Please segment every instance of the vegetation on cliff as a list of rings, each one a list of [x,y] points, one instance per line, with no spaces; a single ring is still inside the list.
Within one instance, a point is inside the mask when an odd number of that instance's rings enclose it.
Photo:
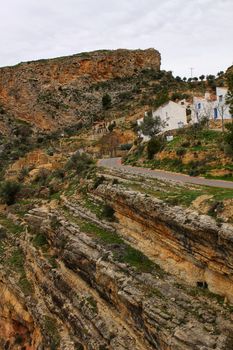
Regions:
[[[125,158],[125,164],[137,165],[153,168],[163,169],[176,172],[184,173],[193,176],[204,176],[210,178],[216,178],[228,180],[233,180],[232,151],[232,124],[228,124],[226,133],[196,125],[175,131],[173,141],[167,141],[166,136],[157,138],[157,142],[151,141],[143,144],[141,143],[136,147],[134,151],[129,153]]]

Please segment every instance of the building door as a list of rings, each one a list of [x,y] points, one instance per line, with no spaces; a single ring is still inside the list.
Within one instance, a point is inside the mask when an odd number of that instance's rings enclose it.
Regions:
[[[214,119],[217,119],[218,117],[218,112],[217,108],[214,108]]]

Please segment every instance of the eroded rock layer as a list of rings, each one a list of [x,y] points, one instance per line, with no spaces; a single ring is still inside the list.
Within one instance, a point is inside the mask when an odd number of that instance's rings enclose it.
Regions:
[[[172,208],[160,201],[133,191],[123,191],[120,185],[101,184],[88,195],[92,201],[106,201],[115,207],[116,222],[108,222],[100,219],[83,205],[82,200],[62,197],[59,208],[39,207],[32,210],[26,215],[26,225],[21,236],[13,240],[14,252],[11,263],[17,264],[17,272],[2,273],[1,279],[2,287],[1,313],[3,321],[1,325],[0,338],[2,348],[35,350],[46,349],[82,349],[99,350],[108,349],[121,350],[125,349],[146,350],[193,350],[206,349],[231,350],[233,345],[231,308],[224,298],[210,291],[226,296],[228,300],[232,300],[231,285],[231,247],[232,227],[228,225],[217,226],[213,220],[207,221],[206,217],[183,211],[178,207]],[[211,281],[206,277],[216,275]],[[228,288],[224,284],[228,277]],[[196,287],[196,282],[203,283]]]
[[[101,185],[98,189],[100,195],[112,202],[117,213],[123,234],[133,237],[141,245],[141,249],[148,252],[165,270],[172,273],[185,280],[193,285],[207,285],[210,291],[223,295],[233,302],[233,281],[232,277],[233,267],[233,229],[232,225],[226,223],[222,224],[217,223],[214,219],[206,215],[200,215],[192,210],[185,210],[179,206],[171,207],[167,206],[163,201],[149,196],[132,191],[128,191],[112,186]]]

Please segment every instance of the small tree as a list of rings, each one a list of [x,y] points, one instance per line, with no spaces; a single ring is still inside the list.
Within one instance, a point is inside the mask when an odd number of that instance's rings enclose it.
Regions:
[[[164,140],[160,137],[154,137],[150,139],[147,145],[147,155],[148,159],[153,159],[154,155],[162,150],[164,146]]]
[[[104,94],[102,98],[102,105],[104,109],[109,109],[111,106],[111,96],[108,94]]]
[[[217,76],[220,77],[224,75],[224,73],[225,72],[221,71],[217,73]]]
[[[202,74],[199,78],[202,82],[205,78],[205,75]]]
[[[229,89],[226,97],[226,102],[228,106],[229,104],[230,115],[231,113],[232,120],[233,122],[233,73],[229,73],[231,74],[228,74],[227,78],[228,88]]]
[[[215,79],[215,76],[210,74],[211,75],[207,75],[206,77],[207,81],[211,81]]]
[[[224,138],[226,143],[230,145],[231,145],[233,151],[233,125],[232,123],[228,123],[227,125],[226,123],[226,127],[227,131]]]
[[[227,130],[224,136],[224,141],[226,145],[227,145],[230,152],[229,152],[232,156],[233,154],[233,123],[229,123],[225,125]]]
[[[212,116],[213,110],[213,104],[210,102],[206,104],[205,103],[203,108],[204,110],[204,114],[202,118],[201,123],[202,121],[205,126],[205,123],[208,129],[209,125],[209,122]]]
[[[5,181],[7,182],[2,183],[0,190],[0,196],[2,199],[2,201],[8,205],[11,205],[15,203],[17,194],[20,190],[21,187],[19,183],[17,182],[9,181]]]
[[[147,146],[147,155],[149,159],[153,158],[154,154],[158,153],[163,147],[164,143],[162,138],[158,136],[162,129],[166,126],[166,122],[162,121],[160,117],[158,116],[153,116],[153,115],[151,111],[146,114],[142,123],[140,124],[139,129],[143,135],[149,136],[151,138],[148,143]]]
[[[182,80],[183,79],[179,76],[176,76],[175,80],[178,82],[181,82]]]
[[[215,76],[213,75],[207,75],[206,78],[207,81],[209,86],[213,89],[217,88],[216,87]]]
[[[222,126],[222,131],[224,131],[224,114],[227,108],[227,105],[223,102],[219,102],[217,106],[217,109],[221,118]]]
[[[164,128],[166,126],[166,122],[162,121],[160,117],[158,116],[153,117],[152,113],[150,110],[145,116],[142,123],[140,124],[139,129],[142,133],[144,135],[148,136],[153,137],[160,133],[163,127]]]

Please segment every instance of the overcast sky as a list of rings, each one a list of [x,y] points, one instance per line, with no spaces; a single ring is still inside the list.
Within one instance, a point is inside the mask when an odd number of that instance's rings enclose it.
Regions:
[[[10,0],[1,2],[0,17],[0,66],[12,65],[22,61],[61,56],[99,49],[134,48],[148,48],[153,47],[159,50],[162,56],[162,68],[173,71],[175,75],[190,76],[190,67],[194,67],[194,76],[209,73],[216,73],[233,64],[233,0],[111,0]]]

